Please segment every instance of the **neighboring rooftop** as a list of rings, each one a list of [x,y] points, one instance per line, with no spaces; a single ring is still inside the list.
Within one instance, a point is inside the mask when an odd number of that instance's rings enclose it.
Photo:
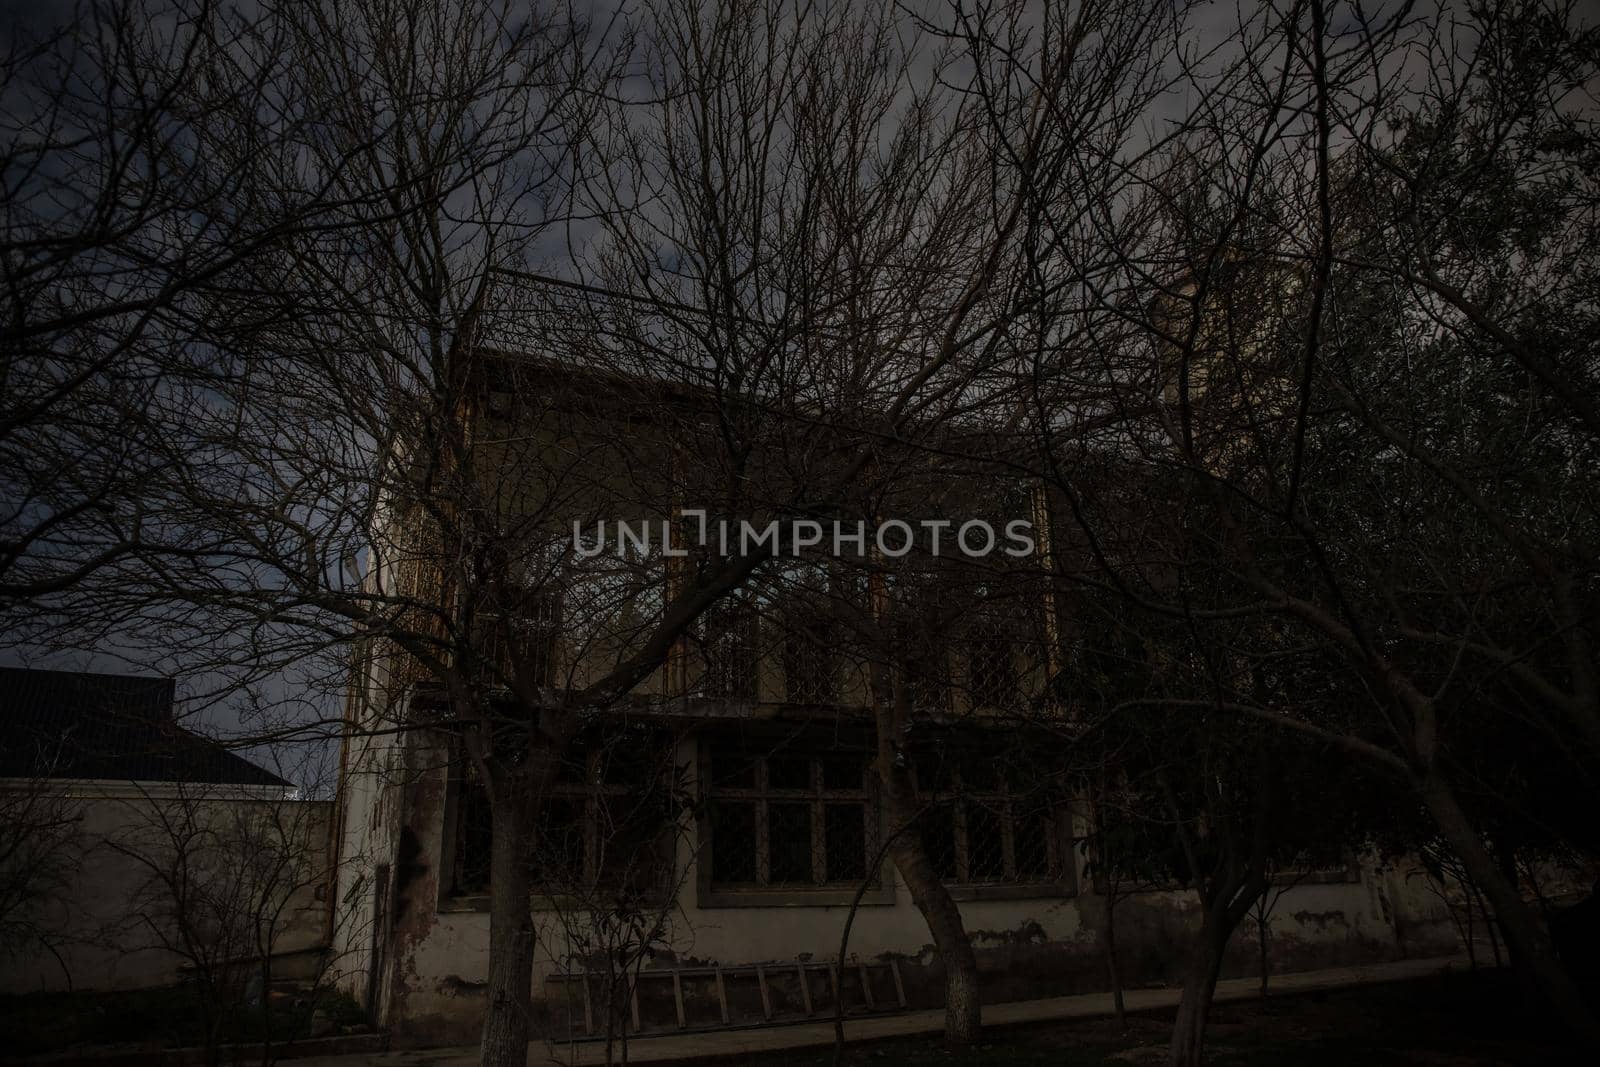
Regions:
[[[46,778],[290,787],[290,783],[225,748],[222,744],[179,726],[174,720],[174,680],[162,678],[0,667],[0,778]]]

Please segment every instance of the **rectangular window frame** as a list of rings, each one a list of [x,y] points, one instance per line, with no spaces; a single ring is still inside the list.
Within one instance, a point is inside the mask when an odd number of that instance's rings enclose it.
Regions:
[[[797,707],[835,708],[841,704],[842,694],[840,657],[835,650],[836,640],[832,621],[822,615],[791,609],[784,614],[779,664],[783,681],[785,703]]]
[[[1051,899],[1074,898],[1078,891],[1076,852],[1072,831],[1072,804],[1068,799],[1050,803],[1051,832],[1047,842],[1050,869],[1058,872],[1053,876],[1024,882],[1016,872],[1016,842],[1018,818],[1010,785],[1002,775],[998,789],[964,789],[959,767],[951,766],[945,773],[950,775],[951,788],[929,798],[952,806],[956,878],[941,880],[954,901]],[[978,803],[1000,815],[1002,860],[1005,874],[1002,880],[976,880],[971,877],[969,804]],[[917,771],[918,796],[927,799],[932,791],[925,788]]]
[[[692,687],[691,695],[716,702],[753,705],[759,698],[760,650],[760,618],[754,606],[740,601],[715,606],[702,616],[697,633],[701,661],[701,674]]]
[[[831,801],[863,804],[865,862],[869,864],[883,843],[884,827],[877,781],[865,752],[862,789],[846,790],[825,788],[821,763],[828,753],[814,746],[798,746],[786,755],[808,760],[811,786],[805,790],[772,789],[768,783],[767,753],[749,753],[756,763],[754,787],[717,787],[712,780],[715,753],[734,751],[738,744],[702,737],[697,748],[701,803],[697,825],[696,888],[700,908],[827,906],[850,905],[860,887],[860,881],[841,882],[761,884],[768,878],[771,858],[768,837],[768,804],[805,802],[811,806],[811,852],[813,866],[826,863],[826,807]],[[715,837],[711,824],[710,808],[719,799],[749,802],[756,806],[754,842],[757,881],[750,884],[717,884],[713,880]],[[861,906],[890,906],[895,900],[894,867],[886,854],[877,869],[875,881],[861,896]]]
[[[504,614],[489,609],[477,615],[475,642],[483,656],[508,678],[523,672],[533,684],[543,687],[555,687],[560,676],[560,641],[565,611],[565,599],[558,592],[542,589],[522,593],[513,611]]]
[[[969,626],[965,641],[965,675],[967,704],[972,711],[1004,712],[1016,710],[1022,701],[1022,685],[1016,649],[1021,642],[1001,620],[984,615]]]
[[[438,887],[438,910],[442,912],[488,912],[490,889],[459,891],[454,887],[465,860],[460,851],[465,846],[459,822],[463,818],[469,765],[464,755],[458,753],[449,763],[441,843],[442,876]],[[602,797],[628,795],[629,785],[604,782],[601,770],[599,749],[586,750],[581,781],[554,781],[546,796],[583,800],[584,882],[591,891],[595,887],[601,861],[600,818]],[[584,896],[535,882],[529,906],[535,911],[565,910],[584,903]],[[675,844],[668,850],[647,900],[664,902],[676,886],[677,861]]]

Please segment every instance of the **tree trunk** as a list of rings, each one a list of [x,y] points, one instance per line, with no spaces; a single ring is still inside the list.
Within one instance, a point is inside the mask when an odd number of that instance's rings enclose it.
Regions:
[[[1556,955],[1548,937],[1514,885],[1508,882],[1459,804],[1449,784],[1435,770],[1419,776],[1417,784],[1423,800],[1449,845],[1490,903],[1511,950],[1513,962],[1527,982],[1537,988],[1564,1024],[1588,1047],[1600,1050],[1600,1025]]]
[[[904,769],[880,758],[880,771],[892,837],[888,850],[918,910],[922,913],[945,968],[945,992],[946,998],[945,1043],[959,1047],[977,1042],[981,1027],[981,1008],[975,955],[956,903],[934,871],[921,840],[913,828],[900,832],[916,815],[918,808],[908,773]]]
[[[486,1011],[480,1053],[481,1067],[526,1067],[528,1053],[532,970],[535,942],[531,913],[531,882],[528,862],[534,813],[533,797],[523,783],[514,783],[493,799],[491,806],[490,915],[489,967]]]
[[[261,992],[260,1017],[262,1040],[262,1050],[261,1063],[266,1067],[272,1062],[272,1043],[271,992],[272,974],[270,945],[261,948]]]
[[[1114,1017],[1119,1030],[1126,1028],[1126,1014],[1124,990],[1117,951],[1115,914],[1117,896],[1115,886],[1108,884],[1104,908],[1104,945],[1108,976],[1113,999]]]
[[[1204,1035],[1226,945],[1238,920],[1230,914],[1225,894],[1221,900],[1207,905],[1205,915],[1187,971],[1174,1025],[1168,1060],[1170,1067],[1200,1067]]]
[[[1503,966],[1504,962],[1500,946],[1500,940],[1496,930],[1497,924],[1493,910],[1486,901],[1483,894],[1477,887],[1473,886],[1472,891],[1476,904],[1484,919],[1484,930],[1490,941],[1494,963],[1497,968]]]
[[[977,1043],[981,1029],[981,1006],[975,955],[957,904],[935,872],[914,823],[921,807],[899,742],[912,714],[902,672],[892,672],[881,662],[871,672],[877,752],[877,767],[888,824],[887,849],[918,910],[922,913],[946,971],[945,1043],[956,1048]],[[881,586],[875,590],[875,600],[881,593]]]
[[[1259,983],[1259,998],[1264,1003],[1268,997],[1270,966],[1268,941],[1270,933],[1270,915],[1265,909],[1265,896],[1258,905],[1262,910],[1257,914],[1259,961],[1260,976]]]

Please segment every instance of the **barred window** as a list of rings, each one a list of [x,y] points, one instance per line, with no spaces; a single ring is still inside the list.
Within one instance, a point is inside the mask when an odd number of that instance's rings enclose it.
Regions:
[[[580,748],[562,760],[554,781],[542,798],[527,861],[536,890],[549,895],[574,895],[600,890],[620,895],[656,893],[668,887],[672,870],[675,822],[671,793],[671,739],[654,732],[619,743]],[[490,801],[472,763],[462,760],[458,772],[452,895],[467,896],[488,892],[492,843]]]
[[[1023,790],[1006,778],[999,760],[975,758],[951,765],[935,757],[924,757],[914,763],[918,790],[925,806],[920,816],[921,838],[936,873],[947,884],[961,886],[1055,884],[1065,879],[1071,851],[1063,846],[1061,827],[1064,814],[1061,804],[1045,790]]]
[[[788,702],[798,704],[833,705],[838,703],[839,695],[837,660],[834,651],[835,635],[829,620],[822,616],[797,610],[789,614],[783,641],[783,668]]]
[[[712,888],[795,888],[856,885],[870,875],[875,886],[877,872],[868,868],[877,847],[876,809],[869,786],[866,755],[860,752],[785,752],[755,755],[733,746],[711,748],[707,793],[709,844],[710,884]]]
[[[1015,638],[1001,620],[986,616],[978,619],[969,629],[967,641],[967,680],[970,702],[974,708],[1003,709],[1013,707],[1018,697],[1018,682],[1014,652]]]
[[[697,687],[700,695],[710,699],[746,701],[755,701],[757,694],[757,619],[754,611],[743,604],[724,604],[713,608],[704,615],[699,629],[698,644],[703,663],[703,671]]]
[[[484,612],[477,617],[477,643],[481,655],[505,675],[524,678],[530,684],[538,686],[555,685],[557,644],[561,630],[562,604],[559,596],[548,590],[524,591],[508,613]]]
[[[948,634],[944,633],[943,606],[952,576],[938,569],[936,560],[925,560],[886,576],[886,594],[892,607],[892,622],[899,652],[899,673],[905,696],[914,711],[946,712],[951,709],[951,678]]]
[[[951,709],[951,685],[948,649],[945,642],[930,636],[924,638],[924,645],[905,660],[905,681],[912,709],[919,711],[946,712]]]

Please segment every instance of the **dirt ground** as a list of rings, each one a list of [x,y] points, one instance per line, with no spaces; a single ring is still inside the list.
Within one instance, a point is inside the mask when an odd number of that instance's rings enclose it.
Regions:
[[[1490,970],[1345,989],[1218,1005],[1208,1033],[1207,1063],[1221,1067],[1385,1067],[1420,1064],[1435,1067],[1590,1064],[1592,1058],[1572,1049],[1541,1011],[1529,1007],[1513,974]],[[1130,1015],[1125,1028],[1104,1017],[989,1031],[982,1046],[959,1055],[948,1052],[937,1038],[892,1039],[848,1048],[844,1062],[852,1067],[984,1067],[1015,1064],[1024,1067],[1132,1067],[1163,1064],[1172,1014],[1171,1010]],[[183,991],[169,990],[126,994],[37,995],[0,999],[0,1061],[74,1044],[133,1043],[156,1048],[195,1040],[193,1012],[174,1000]],[[788,1051],[744,1059],[750,1067],[831,1067],[831,1051]]]
[[[1208,1032],[1207,1062],[1222,1067],[1374,1067],[1423,1064],[1438,1067],[1583,1064],[1592,1060],[1569,1046],[1541,1012],[1529,1008],[1513,975],[1503,971],[1444,975],[1434,979],[1293,996],[1217,1006]],[[1111,1019],[1083,1020],[990,1033],[981,1047],[959,1056],[946,1051],[937,1039],[896,1040],[847,1050],[846,1064],[891,1067],[933,1064],[961,1067],[1016,1064],[1025,1067],[1123,1067],[1164,1062],[1171,1012],[1131,1015],[1124,1031]],[[778,1064],[818,1067],[831,1064],[831,1052],[750,1059],[750,1067],[774,1067]]]
[[[120,992],[86,993],[42,993],[0,997],[0,1064],[19,1057],[90,1048],[151,1049],[201,1045],[205,1035],[193,992],[185,988],[174,987]],[[313,1006],[309,1001],[275,1005],[272,1015],[274,1040],[307,1037]],[[362,1012],[346,994],[328,993],[320,1006],[334,1024],[349,1024],[362,1020]],[[255,1010],[234,1018],[224,1030],[223,1040],[254,1042],[261,1038],[261,1016]]]

